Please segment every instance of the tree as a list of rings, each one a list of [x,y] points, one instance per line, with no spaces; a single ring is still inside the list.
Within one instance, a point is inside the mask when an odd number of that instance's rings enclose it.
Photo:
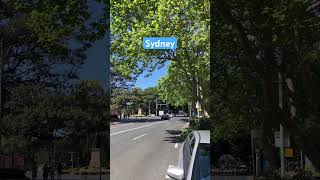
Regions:
[[[41,1],[9,0],[0,2],[0,19],[1,63],[1,86],[0,90],[2,98],[1,105],[0,126],[6,128],[1,128],[0,133],[0,146],[2,141],[1,137],[15,134],[18,137],[27,133],[25,137],[40,136],[44,138],[48,138],[48,132],[52,132],[52,126],[47,126],[49,122],[42,121],[38,124],[41,118],[48,117],[55,117],[58,110],[65,97],[51,95],[53,90],[62,91],[68,91],[67,88],[74,83],[78,77],[77,71],[83,63],[86,57],[84,52],[91,46],[93,42],[104,37],[107,27],[109,12],[109,6],[105,6],[106,13],[94,17],[90,11],[90,4],[102,1],[76,1],[72,0],[64,1]],[[22,91],[26,97],[31,98],[29,102],[16,94]],[[23,109],[17,110],[13,106],[20,102],[20,97],[24,100],[23,104],[17,104]],[[32,98],[38,98],[44,104],[39,104]],[[39,127],[30,128],[35,125],[39,125]],[[48,99],[42,96],[49,95]],[[24,131],[29,128],[30,132]],[[43,92],[40,88],[46,89]],[[27,121],[32,121],[29,125]],[[26,86],[27,90],[22,89]],[[99,7],[104,6],[106,2]],[[55,105],[49,103],[56,103]]]
[[[179,106],[187,105],[190,101],[195,102],[196,100],[190,91],[188,84],[189,81],[184,77],[184,73],[183,72],[176,64],[173,64],[169,67],[167,75],[161,78],[159,82],[159,91],[160,97],[165,100],[169,103],[174,105]]]
[[[183,75],[178,76],[184,78],[189,92],[206,108],[204,103],[207,93],[208,78],[209,46],[208,42],[209,36],[209,19],[208,12],[209,8],[208,1],[179,1],[175,0],[163,1],[151,1],[140,0],[136,1],[112,1],[111,16],[112,20],[111,25],[112,43],[111,50],[112,54],[111,59],[117,69],[125,76],[130,76],[135,77],[145,71],[151,72],[158,68],[163,67],[167,61],[175,62],[169,66],[175,66],[180,68]],[[167,50],[159,51],[153,50],[147,51],[142,48],[142,37],[149,36],[173,36],[178,38],[178,49],[174,50]],[[197,86],[200,86],[200,93],[197,95]]]
[[[124,89],[118,88],[119,89],[114,89],[113,92],[111,100],[111,107],[113,112],[118,114],[125,113],[131,113],[132,110],[136,112],[137,112],[138,108],[140,108],[145,112],[143,113],[148,113],[149,111],[149,102],[150,104],[150,108],[151,112],[155,112],[155,101],[159,96],[157,87],[151,87],[143,90],[139,88]],[[133,103],[129,106],[126,104],[129,102]]]
[[[309,67],[318,67],[318,51],[317,47],[319,42],[319,18],[307,10],[310,1],[261,1],[257,2],[237,1],[231,1],[227,2],[219,0],[211,1],[211,15],[213,20],[211,26],[216,25],[211,30],[211,52],[210,61],[211,65],[218,61],[227,68],[236,68],[242,71],[231,76],[233,78],[242,76],[249,89],[246,93],[249,97],[253,97],[253,104],[248,101],[240,102],[244,106],[253,107],[246,110],[248,114],[252,114],[254,118],[259,120],[255,126],[262,127],[264,131],[264,151],[268,152],[269,160],[277,156],[272,153],[273,131],[278,128],[280,123],[291,133],[293,139],[312,161],[317,168],[320,168],[320,160],[316,153],[320,147],[314,145],[319,144],[314,138],[319,130],[316,126],[311,127],[305,124],[317,124],[317,114],[314,110],[318,108],[318,95],[311,92],[319,88],[318,83],[318,69]],[[278,95],[278,87],[275,83],[278,79],[278,71],[282,72],[284,79],[288,82],[292,80],[294,87],[294,91],[290,90],[288,83],[284,87],[284,104],[283,108],[279,108]],[[214,66],[211,66],[211,86],[214,87],[217,80],[215,75],[217,71]],[[297,111],[294,115],[291,111],[292,99]],[[213,92],[212,93],[212,108],[217,102]],[[280,59],[282,62],[280,69],[277,65]],[[215,88],[214,92],[222,90]],[[233,85],[228,82],[227,85]]]
[[[77,71],[85,59],[85,50],[89,48],[94,41],[103,37],[107,28],[107,14],[97,17],[92,17],[89,11],[89,4],[95,1],[76,1],[72,0],[64,1],[24,1],[10,0],[1,2],[0,27],[0,38],[2,45],[2,63],[3,71],[1,95],[3,100],[7,101],[13,88],[22,84],[36,84],[54,88],[64,88],[61,86],[69,86],[77,77]],[[77,42],[77,46],[73,45]],[[58,69],[63,66],[65,68]]]
[[[73,151],[80,152],[84,159],[88,159],[88,150],[94,147],[102,148],[104,153],[108,148],[103,140],[107,139],[109,123],[108,119],[109,115],[107,95],[99,84],[95,81],[80,81],[72,88],[71,92],[62,92],[56,91],[40,86],[22,85],[14,89],[10,100],[5,104],[10,111],[6,113],[2,120],[2,128],[4,136],[2,147],[6,146],[6,152],[17,153],[31,152],[28,155],[43,152],[48,153],[49,160],[53,160],[53,148],[54,144],[58,144],[58,153],[62,148],[62,151]],[[36,157],[33,155],[32,158]]]
[[[158,87],[151,87],[144,89],[142,93],[142,109],[146,112],[144,113],[149,113],[149,105],[150,107],[150,112],[151,114],[155,114],[156,112],[156,107],[155,109],[156,103],[156,99],[159,99],[159,92]]]

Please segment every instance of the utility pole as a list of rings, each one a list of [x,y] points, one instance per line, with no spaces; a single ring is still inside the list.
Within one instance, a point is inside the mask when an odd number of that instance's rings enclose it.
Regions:
[[[285,175],[285,166],[284,149],[284,129],[280,121],[280,166],[281,164],[280,171],[280,175],[281,179],[284,179]],[[279,96],[279,107],[282,111],[283,107],[283,101],[282,82],[281,65],[281,54],[278,60],[278,64],[280,71],[279,69],[278,76],[279,80],[278,84]]]
[[[294,101],[292,96],[290,95],[289,99],[290,105],[290,110],[291,116],[293,119],[296,115],[296,109],[294,105]],[[290,94],[293,94],[294,92],[294,88],[293,83],[291,78],[286,78],[286,84],[288,88],[291,92]],[[300,164],[302,170],[303,168],[303,153],[301,148],[300,153]]]
[[[201,106],[198,99],[199,97],[199,86],[198,79],[196,76],[196,84],[197,98],[197,103],[196,101],[197,105],[197,108],[196,106],[197,110],[197,116],[199,119],[200,115],[200,108]]]
[[[71,167],[74,168],[74,163],[73,154],[76,152],[69,152],[71,156]]]
[[[256,175],[255,171],[256,173],[255,168],[255,155],[254,151],[255,147],[254,142],[254,130],[251,130],[251,143],[252,157],[252,165],[253,179],[255,180]]]
[[[158,102],[156,98],[156,116],[158,116]]]
[[[189,117],[191,120],[192,114],[192,102],[189,102]]]

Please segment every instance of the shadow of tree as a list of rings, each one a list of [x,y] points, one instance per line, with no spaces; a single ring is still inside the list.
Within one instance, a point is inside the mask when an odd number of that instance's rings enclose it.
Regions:
[[[137,118],[124,119],[120,119],[115,121],[112,121],[112,123],[117,124],[133,123],[137,123],[152,122],[165,121],[169,121],[167,120],[162,120],[159,118],[154,119],[142,118],[137,117]]]
[[[181,134],[181,130],[166,130],[166,132],[167,136],[165,138],[164,136],[164,141],[166,141],[172,143],[181,143],[185,140],[179,135]]]

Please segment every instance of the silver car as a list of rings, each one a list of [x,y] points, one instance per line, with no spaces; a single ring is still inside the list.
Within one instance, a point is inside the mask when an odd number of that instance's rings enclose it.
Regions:
[[[172,178],[178,180],[210,180],[210,131],[204,130],[200,130],[198,131],[194,131],[188,135],[186,139],[183,143],[179,151],[179,157],[177,166],[170,165],[167,171],[167,175]]]

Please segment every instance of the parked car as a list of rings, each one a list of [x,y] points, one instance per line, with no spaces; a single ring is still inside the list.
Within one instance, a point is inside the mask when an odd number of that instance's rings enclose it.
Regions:
[[[171,117],[167,114],[165,114],[161,116],[161,120],[169,120],[170,118]]]
[[[167,171],[167,175],[172,178],[178,180],[210,180],[210,131],[204,130],[194,131],[188,135],[186,139],[183,143],[179,151],[178,164],[177,166],[170,165]]]

